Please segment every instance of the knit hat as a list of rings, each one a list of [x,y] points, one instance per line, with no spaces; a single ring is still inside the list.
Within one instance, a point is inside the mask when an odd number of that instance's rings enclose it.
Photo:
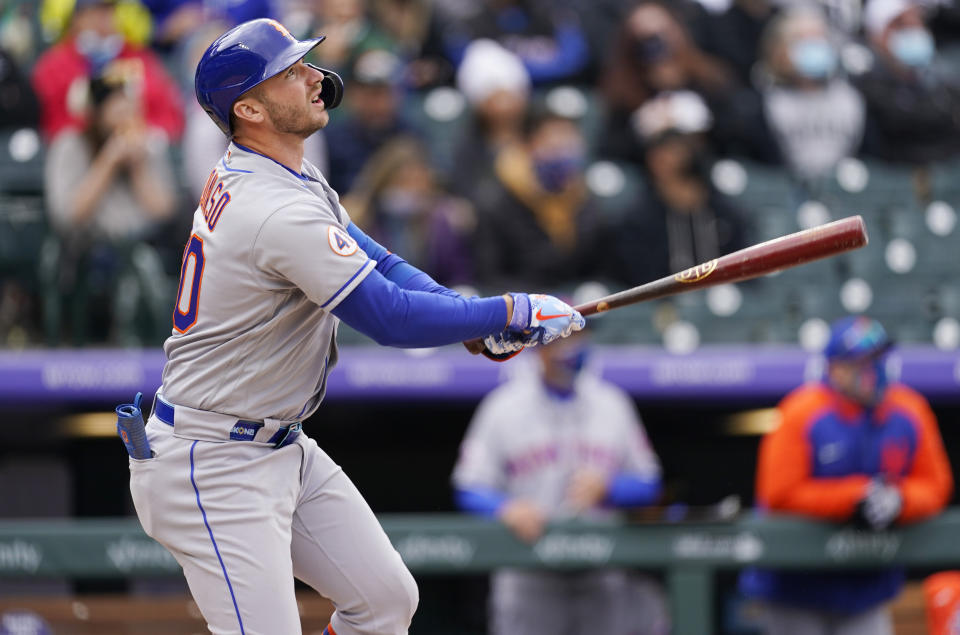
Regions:
[[[889,24],[907,10],[917,4],[912,0],[868,0],[863,15],[863,25],[867,36],[874,38],[881,37]]]
[[[456,83],[458,88],[472,105],[478,104],[494,93],[503,90],[510,92],[518,92],[528,96],[531,89],[531,82],[529,74],[519,57],[495,41],[488,39],[478,39],[469,44],[456,74]]]

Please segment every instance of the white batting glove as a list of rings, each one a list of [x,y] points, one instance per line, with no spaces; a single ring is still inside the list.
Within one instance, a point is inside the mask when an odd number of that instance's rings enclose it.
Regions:
[[[483,339],[485,349],[482,353],[487,357],[496,361],[504,361],[512,357],[518,353],[524,348],[524,344],[519,337],[507,331],[502,332],[490,335]]]
[[[894,485],[885,483],[881,480],[875,478],[868,486],[866,494],[859,504],[854,516],[855,521],[861,526],[878,531],[889,528],[899,516],[902,509],[902,496],[898,488]]]
[[[519,335],[523,345],[530,347],[540,344],[544,345],[560,338],[567,337],[585,326],[585,320],[579,312],[563,301],[553,296],[542,294],[512,294],[514,301],[514,313],[506,332]]]

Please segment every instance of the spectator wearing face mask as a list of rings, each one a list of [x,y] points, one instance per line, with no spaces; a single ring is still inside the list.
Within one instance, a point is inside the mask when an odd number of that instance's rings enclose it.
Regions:
[[[448,286],[473,283],[472,240],[476,226],[476,214],[469,202],[444,191],[427,160],[427,154],[422,144],[410,137],[399,137],[385,145],[372,156],[356,179],[354,188],[341,200],[353,220],[364,232],[382,244],[388,244],[406,255],[407,260],[418,268],[431,271],[431,275],[440,283]]]
[[[168,74],[159,58],[150,50],[127,43],[116,25],[116,0],[78,0],[63,38],[38,59],[32,73],[32,84],[41,105],[41,130],[49,141],[66,129],[82,130],[86,127],[85,92],[91,77],[99,76],[109,64],[113,73],[122,73],[139,87],[138,99],[147,126],[164,132],[170,140],[179,139],[183,128],[183,113],[178,87]]]
[[[862,138],[865,118],[865,105],[862,96],[839,72],[837,48],[832,41],[828,25],[821,12],[813,8],[790,9],[774,18],[764,33],[762,41],[762,64],[757,87],[761,95],[764,120],[780,157],[794,176],[805,181],[824,176],[843,158],[856,154]]]
[[[735,97],[739,92],[733,73],[722,61],[705,53],[697,46],[687,29],[674,12],[676,7],[667,3],[646,0],[636,5],[625,17],[618,33],[613,35],[604,72],[600,79],[600,90],[606,105],[605,125],[599,140],[599,154],[614,159],[643,164],[643,149],[629,133],[631,119],[644,104],[661,93],[692,90],[708,103],[715,123],[710,131],[711,143],[723,143],[729,135],[728,124],[736,124]]]
[[[493,40],[480,39],[471,43],[467,48],[462,62],[456,72],[457,87],[465,96],[469,109],[467,125],[455,143],[454,158],[447,175],[451,188],[460,195],[472,200],[495,179],[494,163],[499,151],[522,142],[524,117],[528,111],[532,82],[520,58]]]
[[[863,149],[865,153],[890,161],[923,164],[944,159],[960,153],[960,87],[955,70],[940,66],[933,38],[926,25],[923,7],[911,0],[869,0],[864,11],[864,30],[875,58],[872,67],[854,81],[865,97],[867,105],[867,123]]]
[[[478,274],[483,283],[517,285],[521,283],[545,286],[568,285],[592,275],[598,264],[600,225],[596,207],[585,185],[584,173],[586,150],[583,135],[574,122],[546,109],[533,108],[524,125],[523,142],[500,151],[494,162],[495,179],[488,188],[478,191],[475,199],[479,218],[479,233],[476,251]]]
[[[710,172],[712,166],[706,138],[713,121],[710,111],[700,97],[688,90],[661,94],[647,102],[633,118],[631,126],[644,152],[646,184],[636,204],[618,224],[611,237],[610,251],[613,255],[609,275],[628,285],[634,285],[682,270],[746,246],[744,221],[741,213],[732,202],[713,187]]]
[[[45,196],[54,235],[45,247],[39,273],[44,287],[45,320],[50,342],[57,342],[61,336],[59,327],[61,307],[68,309],[70,334],[74,344],[108,340],[112,343],[139,344],[143,335],[139,322],[146,322],[154,329],[149,336],[161,338],[169,333],[169,306],[166,297],[166,282],[158,254],[146,241],[170,219],[176,210],[175,182],[166,137],[161,131],[147,127],[142,114],[137,86],[129,77],[109,66],[89,83],[85,101],[87,127],[81,131],[66,128],[50,145],[45,164]],[[149,320],[138,319],[136,307],[141,303],[150,310]],[[95,310],[111,304],[110,312]]]

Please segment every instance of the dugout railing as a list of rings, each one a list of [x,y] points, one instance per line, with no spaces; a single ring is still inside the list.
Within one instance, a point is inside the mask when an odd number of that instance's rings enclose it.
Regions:
[[[498,522],[453,514],[383,515],[379,520],[411,570],[418,576],[479,574],[503,566],[567,569],[615,566],[664,571],[676,635],[706,635],[714,631],[713,609],[717,572],[753,566],[796,568],[868,568],[900,565],[930,570],[960,566],[960,509],[951,509],[930,521],[887,532],[868,532],[781,516],[762,518],[749,514],[728,522],[649,524],[613,522],[570,522],[552,525],[541,539],[531,546],[518,541]],[[117,578],[181,576],[179,566],[163,548],[146,536],[134,518],[109,519],[13,520],[0,522],[0,578]]]

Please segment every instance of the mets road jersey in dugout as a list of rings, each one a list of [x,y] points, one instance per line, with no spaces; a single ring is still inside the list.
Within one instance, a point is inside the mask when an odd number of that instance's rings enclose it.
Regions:
[[[376,267],[345,230],[350,221],[337,196],[316,168],[304,160],[301,174],[233,142],[209,178],[195,215],[191,238],[186,248],[174,315],[174,330],[164,346],[168,361],[163,370],[163,396],[172,403],[196,409],[235,415],[252,420],[269,419],[290,422],[304,419],[315,411],[324,396],[326,377],[338,357],[335,341],[338,319],[329,312]]]
[[[523,374],[496,389],[483,400],[467,432],[453,475],[454,485],[459,488],[482,487],[501,491],[509,497],[526,499],[539,505],[554,519],[572,515],[565,499],[571,476],[580,468],[592,468],[610,477],[623,472],[658,480],[661,472],[658,458],[653,451],[633,405],[621,390],[584,371],[577,378],[573,395],[567,399],[551,396],[536,373]],[[611,509],[599,507],[585,512],[589,516],[607,516],[615,512]]]

